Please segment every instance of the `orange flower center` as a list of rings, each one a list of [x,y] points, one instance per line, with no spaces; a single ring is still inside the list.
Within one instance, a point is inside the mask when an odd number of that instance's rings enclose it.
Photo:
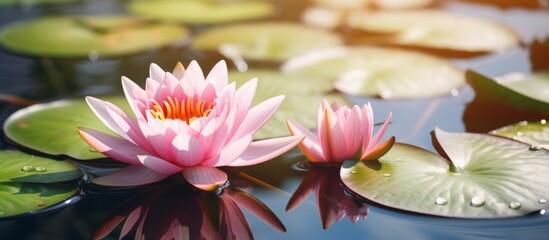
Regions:
[[[186,122],[189,124],[195,119],[201,117],[206,117],[211,111],[213,107],[213,102],[207,104],[206,100],[200,100],[196,101],[193,97],[186,100],[182,100],[180,101],[176,98],[172,99],[171,97],[167,97],[169,98],[161,103],[159,103],[152,99],[153,104],[149,110],[148,110],[154,118],[159,119],[163,121],[166,119],[179,119]]]

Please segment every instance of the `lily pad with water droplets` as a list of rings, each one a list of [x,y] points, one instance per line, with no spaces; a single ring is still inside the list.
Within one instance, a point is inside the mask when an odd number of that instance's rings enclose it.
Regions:
[[[526,122],[528,121],[521,122],[511,125],[496,129],[489,133],[513,139],[530,144],[531,144],[533,148],[538,147],[542,147],[549,150],[549,123],[547,123],[547,119],[535,122]]]
[[[287,118],[297,121],[307,128],[315,128],[317,119],[318,109],[324,98],[330,102],[335,101],[347,106],[347,100],[341,95],[333,92],[331,85],[332,81],[326,78],[305,76],[296,74],[283,74],[270,70],[251,70],[243,73],[235,71],[229,72],[229,81],[236,81],[237,85],[241,85],[253,78],[258,78],[258,85],[254,101],[254,105],[278,95],[285,95],[284,102],[268,123],[256,133],[255,138],[267,138],[290,135],[290,133],[286,125]]]
[[[0,31],[0,44],[13,52],[37,56],[62,57],[86,57],[93,52],[101,57],[108,57],[131,54],[168,45],[181,44],[189,34],[189,30],[180,26],[168,24],[155,23],[141,19],[121,16],[57,16],[55,17],[45,17],[23,22],[17,22],[7,26]]]
[[[37,183],[5,182],[0,182],[0,218],[7,217],[44,210],[53,205],[58,204],[70,198],[75,195],[78,189],[76,185],[51,184]]]
[[[83,98],[78,100],[62,100],[48,103],[38,104],[22,109],[16,112],[7,119],[3,126],[6,136],[12,141],[25,147],[51,155],[65,155],[82,160],[105,158],[105,156],[92,149],[79,135],[76,130],[77,127],[85,127],[94,129],[116,135],[99,120],[91,110]],[[125,97],[112,97],[103,99],[113,103],[129,113],[131,111]]]
[[[430,55],[409,51],[386,48],[360,47],[349,47],[347,48],[334,48],[315,51],[290,59],[282,66],[283,72],[293,72],[316,77],[326,77],[337,80],[334,84],[335,88],[347,94],[372,97],[379,96],[385,99],[409,99],[431,97],[446,94],[464,84],[465,79],[462,71],[447,61]]]
[[[539,72],[528,75],[520,73],[512,73],[499,77],[494,80],[473,71],[466,72],[467,80],[473,87],[477,95],[497,103],[512,106],[521,109],[541,111],[549,112],[549,72]]]
[[[191,46],[196,49],[210,51],[218,51],[222,54],[230,58],[241,58],[253,60],[282,61],[289,58],[306,52],[315,49],[342,45],[342,40],[340,36],[326,30],[309,27],[302,25],[290,23],[283,23],[265,22],[263,23],[250,23],[226,26],[215,28],[198,35]]]
[[[350,15],[348,23],[352,28],[363,30],[380,34],[364,37],[363,41],[367,42],[384,43],[382,44],[390,43],[410,46],[452,50],[470,52],[481,52],[502,51],[518,45],[519,41],[518,35],[508,27],[497,22],[481,18],[448,12],[433,10],[416,10],[412,11],[357,11]]]
[[[495,218],[519,216],[548,207],[549,189],[549,150],[543,149],[530,150],[530,145],[509,139],[486,134],[458,133],[450,133],[437,129],[435,135],[442,148],[451,161],[438,155],[414,146],[403,144],[395,144],[391,150],[378,161],[359,162],[352,160],[346,161],[341,168],[340,174],[345,185],[354,192],[370,200],[386,206],[409,211],[440,216],[471,218]]]
[[[271,3],[263,1],[229,1],[225,2],[221,1],[189,0],[158,0],[152,1],[134,1],[130,4],[129,8],[132,13],[145,17],[166,21],[174,21],[192,24],[210,24],[253,19],[271,16],[274,12],[274,7]]]
[[[53,160],[16,151],[4,150],[0,152],[0,182],[28,182],[41,183],[62,182],[72,180],[83,176],[78,166],[66,160]]]

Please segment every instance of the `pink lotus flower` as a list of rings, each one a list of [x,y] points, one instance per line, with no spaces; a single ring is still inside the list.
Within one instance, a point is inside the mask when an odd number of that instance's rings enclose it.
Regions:
[[[266,123],[282,103],[284,96],[274,97],[250,108],[257,84],[257,79],[252,79],[237,90],[234,83],[228,84],[227,68],[224,61],[219,62],[205,78],[199,65],[193,60],[186,70],[179,62],[172,73],[166,72],[155,64],[151,64],[145,91],[128,78],[122,77],[122,84],[127,99],[137,119],[130,117],[119,108],[111,103],[92,97],[85,98],[93,112],[111,129],[121,137],[114,136],[91,129],[79,128],[78,132],[88,144],[98,151],[113,159],[130,164],[130,166],[93,180],[95,184],[117,186],[135,186],[160,181],[180,171],[189,183],[202,190],[213,190],[227,182],[227,175],[215,167],[226,166],[246,166],[260,163],[271,159],[289,150],[299,143],[303,137],[294,136],[257,141],[253,141],[253,134]]]
[[[288,119],[287,124],[292,135],[302,135],[306,137],[299,145],[299,147],[309,161],[315,163],[340,163],[359,154],[360,160],[372,160],[377,159],[384,155],[394,144],[395,138],[393,137],[380,144],[378,144],[385,131],[390,121],[391,115],[390,114],[377,133],[373,136],[373,129],[374,125],[373,112],[370,104],[363,105],[361,109],[357,104],[350,109],[345,106],[339,106],[335,101],[331,106],[324,100],[319,109],[317,131],[318,136],[298,123]]]

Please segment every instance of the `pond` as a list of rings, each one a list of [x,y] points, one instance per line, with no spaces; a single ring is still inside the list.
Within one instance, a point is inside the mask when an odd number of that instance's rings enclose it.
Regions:
[[[339,239],[353,237],[364,239],[546,239],[549,235],[549,215],[544,208],[522,216],[485,219],[477,219],[434,216],[396,209],[359,197],[346,188],[340,177],[339,168],[310,168],[297,147],[276,159],[252,166],[222,168],[229,176],[230,186],[220,195],[198,191],[190,187],[181,176],[174,176],[163,181],[141,187],[102,187],[90,183],[90,179],[111,172],[125,165],[110,159],[86,160],[63,156],[64,153],[42,151],[9,138],[3,128],[0,149],[11,149],[56,160],[69,159],[78,165],[84,174],[84,178],[65,182],[79,187],[75,194],[57,204],[26,214],[0,219],[0,235],[4,239],[39,239],[138,238],[142,233],[147,239],[174,238],[203,238],[310,239]],[[128,77],[144,88],[149,72],[149,65],[154,62],[169,72],[178,61],[186,66],[194,59],[207,74],[220,59],[225,59],[234,78],[259,78],[259,87],[263,77],[283,81],[273,76],[284,69],[291,71],[293,65],[283,63],[288,57],[283,54],[302,54],[300,49],[329,46],[331,34],[313,33],[287,53],[283,50],[288,42],[298,42],[304,30],[298,28],[278,41],[235,54],[241,46],[219,47],[221,53],[207,48],[208,41],[214,42],[232,38],[222,33],[199,46],[200,34],[215,28],[236,24],[217,21],[216,17],[243,18],[235,22],[270,22],[303,23],[302,15],[315,3],[305,0],[266,1],[274,8],[274,14],[260,19],[261,11],[270,11],[260,7],[247,11],[243,6],[232,14],[219,13],[206,16],[190,13],[186,24],[174,24],[187,27],[178,37],[191,34],[175,44],[142,46],[176,33],[159,30],[138,35],[139,38],[103,52],[87,51],[82,57],[71,51],[71,44],[27,52],[14,48],[0,48],[0,120],[3,124],[14,112],[31,105],[66,99],[82,99],[86,96],[102,97],[122,94],[121,76]],[[316,113],[319,102],[310,106],[312,91],[321,92],[323,97],[338,99],[343,97],[353,104],[372,104],[376,122],[381,122],[392,112],[392,120],[384,136],[395,136],[397,142],[410,144],[432,151],[436,150],[432,143],[434,129],[452,132],[484,133],[523,121],[537,122],[549,118],[549,110],[524,110],[512,108],[479,97],[476,89],[467,83],[454,87],[450,81],[433,87],[428,84],[401,90],[396,88],[363,95],[359,86],[339,85],[336,89],[322,89],[322,81],[316,84],[288,83],[284,90],[295,88],[315,89],[297,98],[287,97],[286,101]],[[531,47],[535,40],[549,38],[549,1],[468,1],[446,0],[430,4],[427,8],[480,17],[504,24],[516,31],[520,43],[502,50],[464,51],[432,48],[428,46],[399,44],[388,40],[387,34],[362,31],[346,26],[335,27],[332,31],[344,36],[344,44],[350,46],[391,46],[403,51],[416,51],[434,55],[447,60],[462,70],[472,70],[489,77],[495,77],[514,72],[532,73],[539,64],[546,64],[549,58],[541,56],[542,60],[532,60],[535,54]],[[154,7],[129,5],[139,1],[98,0],[54,1],[43,5],[25,1],[15,4],[0,0],[0,28],[11,26],[14,22],[56,15],[86,16],[95,15],[130,15]],[[333,24],[329,19],[333,13],[347,15],[353,13],[317,8],[329,14],[310,20],[320,25]],[[109,32],[110,25],[83,21],[78,23]],[[329,74],[336,61],[326,64],[325,69],[302,70]],[[266,82],[262,93],[279,91],[276,84]],[[41,31],[56,31],[51,25],[27,37],[41,39]],[[150,24],[151,20],[140,20],[146,23],[118,23],[130,28],[135,24]],[[420,69],[426,61],[408,62]],[[185,15],[184,10],[179,11],[159,15]],[[420,188],[429,183],[407,182]],[[237,35],[264,28],[262,24],[255,30],[245,29]],[[401,59],[386,59],[391,66]],[[383,5],[377,5],[371,12],[380,11]],[[130,49],[120,55],[115,49]],[[237,72],[249,70],[250,76]],[[391,53],[395,58],[402,57],[399,53]],[[407,74],[424,74],[418,70]],[[53,135],[51,142],[59,142]],[[91,149],[86,154],[97,154]],[[122,219],[130,215],[124,224]],[[460,43],[471,41],[465,38]]]

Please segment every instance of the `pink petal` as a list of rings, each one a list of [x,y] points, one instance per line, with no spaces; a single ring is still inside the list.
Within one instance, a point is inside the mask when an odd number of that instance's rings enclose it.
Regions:
[[[329,161],[341,162],[354,155],[355,152],[348,152],[347,149],[346,138],[346,134],[347,133],[343,132],[342,125],[346,124],[342,118],[339,122],[336,115],[328,112],[328,116],[325,119],[325,126],[330,126],[330,131],[325,136],[328,144],[322,147],[328,147],[331,154],[331,158],[324,157]]]
[[[142,209],[144,207],[140,206],[135,209],[128,215],[127,219],[122,228],[120,235],[120,239],[121,239],[128,234],[142,216],[141,217]],[[143,221],[145,220],[144,218]]]
[[[213,191],[217,189],[226,183],[228,179],[226,173],[214,167],[200,166],[194,166],[196,167],[184,168],[182,171],[184,178],[192,185],[202,190],[209,191]]]
[[[280,155],[288,151],[294,147],[302,141],[304,137],[302,136],[288,136],[290,137],[285,137],[268,139],[259,141],[252,142],[245,152],[236,160],[227,166],[247,166],[256,164],[267,161]]]
[[[140,102],[144,105],[147,101],[147,95],[145,91],[131,80],[129,78],[123,77],[122,78],[122,84],[123,90],[127,100],[135,115],[136,116],[142,116],[141,110],[137,108],[137,103],[134,101]]]
[[[195,138],[187,134],[180,134],[173,139],[172,143],[175,159],[179,166],[184,166],[184,167],[197,165],[203,160],[204,154],[204,150],[201,143]]]
[[[206,82],[211,83],[213,83],[216,88],[218,91],[222,89],[227,85],[228,81],[228,72],[226,64],[224,60],[221,60],[214,66],[208,75],[206,79]]]
[[[129,166],[116,171],[115,171],[104,176],[92,179],[92,183],[100,185],[109,186],[136,186],[143,185],[160,181],[170,176],[168,175],[162,175],[154,172],[143,166]]]
[[[234,140],[246,135],[253,134],[265,124],[271,117],[279,107],[284,99],[284,96],[278,96],[269,99],[257,105],[249,110],[246,116],[235,133],[232,139]]]
[[[252,135],[248,135],[241,138],[227,146],[224,147],[219,154],[211,159],[209,159],[201,165],[209,166],[213,167],[214,166],[225,166],[230,165],[245,152],[249,148],[251,143],[253,139]]]
[[[362,114],[363,128],[364,126],[363,141],[362,148],[367,150],[372,140],[374,123],[373,112],[370,103],[367,104],[363,105],[361,109]]]
[[[320,145],[325,159],[329,161],[333,160],[334,158],[332,151],[333,147],[330,145],[332,144],[331,139],[332,139],[331,135],[333,130],[333,126],[329,124],[335,123],[335,117],[333,112],[330,107],[326,107],[323,111],[321,119],[319,121],[317,132]]]
[[[119,123],[114,120],[109,112],[105,101],[92,97],[87,96],[86,100],[88,104],[97,117],[108,127],[116,133],[125,139],[129,141],[133,141],[126,132],[129,130],[129,126],[126,124],[120,127]]]
[[[155,172],[159,174],[166,175],[170,175],[175,173],[181,171],[181,167],[180,167],[169,162],[165,160],[154,156],[148,155],[138,155],[139,160],[148,168]]]
[[[363,135],[363,127],[364,123],[362,121],[361,115],[359,106],[354,105],[342,129],[344,135],[346,146],[346,151],[351,154],[350,156],[354,155],[359,149],[361,147]]]
[[[82,128],[76,128],[81,137],[92,147],[96,150],[109,157],[116,160],[126,163],[134,165],[142,165],[140,161],[138,160],[137,155],[148,154],[148,153],[138,146],[130,142],[120,138],[98,131],[92,129]]]
[[[182,79],[185,73],[185,69],[181,62],[178,62],[174,68],[173,72],[171,73],[178,79]]]
[[[395,138],[393,135],[392,137],[383,143],[377,145],[365,152],[363,154],[360,159],[361,160],[376,160],[380,158],[388,152],[392,147],[395,142]]]
[[[234,123],[240,125],[249,110],[256,92],[257,84],[257,79],[255,78],[242,85],[235,93],[235,97],[234,97],[237,108],[235,109],[239,112],[237,115]]]
[[[316,190],[320,182],[324,179],[326,175],[322,174],[318,174],[318,173],[315,169],[311,169],[304,178],[296,190],[295,190],[287,204],[286,211],[290,211],[296,208],[312,194],[312,192]]]
[[[301,143],[298,146],[303,153],[307,159],[313,162],[327,162],[323,155],[322,150],[318,142],[318,137],[309,130],[305,128],[300,124],[289,119],[287,119],[286,123],[292,135],[297,136],[303,136],[305,137]]]
[[[247,220],[242,211],[235,201],[225,197],[224,193],[220,198],[222,204],[220,204],[220,209],[222,209],[220,227],[219,231],[218,231],[221,236],[231,236],[235,239],[254,239],[252,234]]]
[[[387,118],[383,124],[377,132],[370,143],[369,142],[368,149],[369,149],[373,147],[378,144],[380,140],[384,134],[387,128],[391,121],[390,122],[392,114],[390,112]]]
[[[196,87],[203,86],[204,86],[205,82],[204,75],[202,71],[202,70],[197,62],[193,60],[187,67],[187,68],[183,77],[181,81],[190,84],[196,88],[194,89],[199,89]]]
[[[158,82],[159,83],[161,83],[164,78],[164,76],[166,72],[156,64],[155,63],[151,63],[153,64],[150,64],[149,73],[150,78]]]

